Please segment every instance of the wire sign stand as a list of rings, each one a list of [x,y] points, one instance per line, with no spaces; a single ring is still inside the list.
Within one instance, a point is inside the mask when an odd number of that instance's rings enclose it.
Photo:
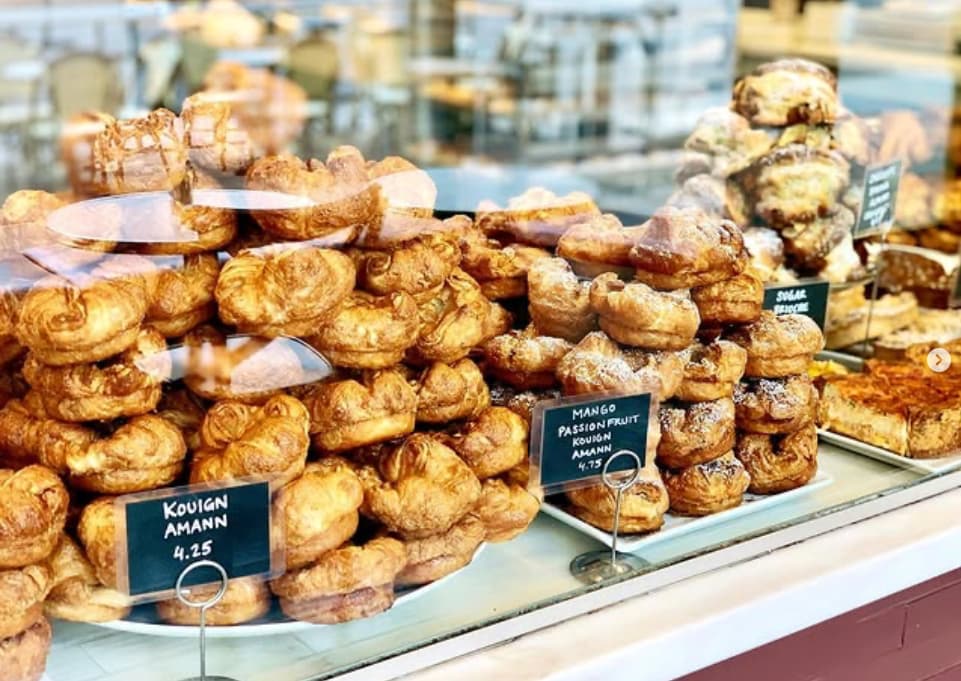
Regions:
[[[199,609],[199,676],[187,678],[183,681],[237,681],[231,677],[219,676],[207,676],[206,671],[206,612],[222,600],[226,592],[228,584],[228,574],[224,567],[215,561],[207,560],[201,560],[190,564],[181,573],[176,581],[175,590],[176,598],[187,607]],[[201,601],[190,601],[190,588],[183,585],[184,578],[192,572],[202,568],[212,568],[218,572],[220,583],[218,590],[210,597]]]

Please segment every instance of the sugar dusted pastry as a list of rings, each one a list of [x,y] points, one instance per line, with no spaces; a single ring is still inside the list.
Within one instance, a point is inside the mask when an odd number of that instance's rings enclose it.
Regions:
[[[0,569],[0,633],[0,640],[14,636],[27,629],[41,619],[44,609],[44,601],[51,586],[51,571],[47,564],[40,563],[19,568]]]
[[[736,386],[734,394],[737,427],[743,431],[764,434],[778,434],[794,432],[815,421],[818,403],[818,393],[812,381],[806,374],[781,378],[763,378],[744,381]]]
[[[51,469],[38,465],[31,465],[16,471],[0,468],[0,568],[18,568],[42,561],[51,554],[58,541],[66,520],[67,507],[69,502],[67,491],[59,477]]]
[[[418,307],[419,334],[409,356],[417,363],[440,362],[451,363],[467,356],[472,349],[483,342],[493,328],[489,328],[492,303],[484,296],[479,284],[462,270],[456,269],[447,279],[439,294]]]
[[[396,585],[401,586],[412,586],[425,584],[436,581],[462,568],[470,563],[478,547],[485,539],[485,525],[473,515],[467,515],[445,533],[420,539],[410,539],[404,541],[407,557],[405,568],[396,576]]]
[[[804,373],[816,353],[824,349],[824,337],[814,321],[808,317],[794,314],[778,316],[768,311],[764,311],[758,321],[734,331],[728,338],[746,349],[748,356],[745,377],[774,378]]]
[[[755,494],[773,494],[803,486],[813,478],[817,471],[817,434],[815,425],[811,423],[796,431],[785,435],[771,435],[744,433],[740,435],[734,452],[750,474],[751,482],[749,491]]]
[[[752,129],[749,122],[742,116],[726,107],[715,107],[707,110],[700,116],[694,129],[685,142],[684,146],[688,151],[703,154],[707,161],[706,171],[715,177],[726,178],[748,168],[751,164],[769,150],[773,143],[772,137],[764,130]]]
[[[100,363],[63,366],[49,366],[42,364],[33,354],[29,354],[23,366],[23,376],[36,392],[47,414],[57,420],[71,422],[106,420],[145,414],[153,410],[160,400],[162,383],[170,377],[171,362],[164,339],[157,331],[146,327],[139,334],[134,344],[115,358]]]
[[[277,193],[277,197],[263,196],[261,205],[252,206],[252,214],[263,229],[284,239],[303,240],[323,237],[345,230],[353,237],[359,228],[380,223],[384,208],[378,185],[369,181],[364,158],[355,147],[342,146],[332,150],[324,163],[314,160],[306,162],[289,155],[263,157],[254,162],[247,171],[246,184],[248,189],[260,192]]]
[[[650,460],[641,470],[637,481],[622,492],[622,497],[619,518],[619,532],[627,534],[647,533],[660,529],[669,506],[668,495],[657,467]],[[613,530],[615,495],[611,489],[603,485],[594,485],[566,490],[566,496],[573,514],[593,526],[608,532]]]
[[[150,414],[135,417],[120,425],[110,433],[97,439],[84,450],[72,450],[67,453],[66,462],[71,486],[82,490],[106,494],[124,494],[154,489],[169,485],[177,479],[183,468],[186,451],[186,444],[179,429],[171,423],[159,416]]]
[[[747,256],[740,230],[733,222],[709,215],[698,209],[665,207],[658,210],[644,225],[631,251],[631,259],[636,268],[635,276],[640,281],[656,289],[672,290],[706,285],[727,279],[740,273],[747,264]]]
[[[233,174],[243,173],[253,160],[254,152],[250,137],[234,115],[230,101],[221,93],[199,92],[186,98],[183,102],[181,116],[184,126],[189,159],[192,164],[209,171]]]
[[[418,307],[413,297],[405,293],[393,293],[383,296],[375,296],[362,292],[355,291],[336,307],[317,329],[318,334],[310,338],[310,343],[329,361],[336,366],[360,369],[377,369],[390,367],[400,362],[407,350],[417,343]]]
[[[583,192],[572,192],[564,196],[559,196],[544,188],[535,187],[529,189],[521,195],[510,199],[506,208],[502,208],[489,201],[482,202],[477,208],[477,225],[486,233],[492,236],[505,235],[520,242],[543,247],[554,247],[567,228],[600,212],[592,198]]]
[[[191,463],[190,478],[191,483],[263,476],[276,480],[280,484],[290,481],[303,473],[308,450],[310,418],[306,407],[297,399],[282,394],[269,399],[261,407],[235,402],[218,402],[207,412],[201,431],[201,449],[195,452]]]
[[[629,276],[633,271],[629,258],[634,236],[639,232],[639,227],[624,227],[619,219],[613,214],[590,216],[584,221],[572,225],[561,237],[557,245],[557,255],[570,261],[574,271],[580,276],[594,277],[605,272],[615,272]]]
[[[358,511],[364,497],[362,485],[349,464],[339,457],[326,457],[314,462],[308,463],[302,475],[285,485],[275,497],[274,508],[278,522],[284,523],[286,565],[288,569],[296,569],[309,564],[327,552],[341,546],[351,538],[357,530],[359,519]]]
[[[827,214],[838,202],[838,198],[849,184],[849,163],[837,152],[807,147],[799,144],[793,144],[777,148],[758,161],[754,191],[756,213],[770,225],[776,227],[788,227],[793,223],[810,221]]]
[[[569,263],[561,258],[539,260],[532,266],[528,274],[529,310],[532,321],[540,332],[548,336],[562,338],[574,343],[579,341],[587,334],[597,328],[597,319],[590,302],[590,281],[581,280],[574,274]]]
[[[522,297],[527,293],[527,274],[532,264],[538,260],[550,257],[550,253],[541,248],[519,244],[504,245],[493,239],[487,238],[479,229],[462,236],[460,240],[462,255],[461,268],[478,281],[485,296],[492,300]]]
[[[29,628],[15,636],[0,641],[0,681],[39,681],[43,675],[52,640],[52,630],[48,621],[42,617]]]
[[[683,371],[683,379],[676,393],[676,397],[681,401],[696,402],[718,400],[724,398],[731,398],[744,373],[747,360],[747,353],[743,348],[727,340],[718,340],[706,345],[695,343],[685,353],[686,360]]]
[[[666,205],[678,208],[692,208],[701,210],[711,215],[730,220],[739,226],[745,226],[750,222],[751,214],[744,191],[736,181],[725,180],[706,174],[700,174],[686,179],[680,188],[667,198]]]
[[[691,297],[697,307],[702,324],[713,325],[743,324],[756,321],[761,313],[764,295],[764,286],[760,278],[751,266],[738,275],[729,279],[704,286],[691,289]]]
[[[468,513],[480,497],[481,487],[480,482],[465,462],[438,438],[427,434],[416,433],[410,436],[395,448],[381,455],[376,464],[359,467],[358,474],[365,489],[365,499],[362,508],[364,515],[378,520],[390,531],[406,538],[421,538],[445,532]]]
[[[679,403],[661,405],[659,415],[661,438],[657,448],[657,461],[663,468],[682,469],[716,458],[733,448],[735,436],[735,410],[733,401],[728,397],[713,401],[684,404]]]
[[[347,379],[324,382],[309,391],[303,399],[310,414],[310,431],[315,446],[324,452],[341,452],[397,438],[413,432],[418,402],[416,393],[399,371],[383,370],[366,373],[358,379]]]
[[[214,293],[220,271],[220,263],[214,254],[174,257],[174,263],[161,265],[156,276],[155,293],[148,308],[145,321],[167,338],[182,337],[192,329],[214,317],[216,313]]]
[[[206,611],[205,624],[209,626],[228,626],[240,624],[261,618],[269,612],[271,603],[270,591],[264,580],[259,577],[246,577],[229,581],[222,599]],[[157,602],[157,611],[161,620],[176,625],[198,626],[200,621],[200,609],[183,604],[178,598]],[[205,586],[191,587],[190,600],[201,601],[214,597],[219,588],[219,583]]]
[[[556,384],[556,369],[562,358],[573,348],[572,344],[562,339],[539,335],[536,328],[530,326],[522,331],[512,331],[494,338],[484,344],[483,349],[486,370],[496,379],[521,389],[548,388]]]
[[[441,424],[457,420],[474,418],[490,405],[491,398],[489,389],[479,368],[472,360],[465,358],[450,365],[438,362],[431,364],[421,372],[414,383],[417,400],[416,420],[420,423]]]
[[[524,532],[533,521],[540,508],[540,501],[522,485],[507,476],[489,478],[483,481],[480,499],[471,514],[480,520],[485,530],[484,541],[497,542],[509,541]]]
[[[65,533],[49,561],[51,572],[51,587],[49,595],[43,605],[43,612],[49,617],[61,620],[90,623],[109,622],[126,617],[130,611],[130,600],[118,591],[104,586],[98,578],[92,565],[76,541]]]
[[[780,231],[784,241],[784,250],[790,261],[798,271],[817,272],[826,266],[829,254],[850,235],[855,222],[855,215],[841,204],[826,215],[805,223],[796,223]]]
[[[688,516],[705,516],[735,507],[740,505],[751,481],[751,477],[737,458],[730,451],[726,454],[714,459],[696,464],[679,471],[665,471],[664,480],[668,493],[672,513]]]
[[[481,481],[505,472],[516,466],[524,460],[528,452],[529,427],[523,419],[510,409],[495,406],[487,408],[475,419],[453,429],[447,434],[440,436],[441,441],[457,453]]]
[[[565,395],[574,395],[609,392],[613,391],[626,393],[659,392],[661,385],[658,377],[650,372],[644,371],[635,371],[626,359],[617,344],[602,332],[591,332],[560,361],[557,367],[557,377]]]
[[[279,597],[281,609],[288,617],[318,624],[334,624],[372,616],[389,609],[394,603],[394,585],[396,576],[406,565],[407,557],[404,545],[401,541],[388,537],[377,537],[363,544],[345,546],[326,553],[315,562],[301,569],[288,572],[271,583],[271,590]]]
[[[590,288],[590,300],[592,308],[597,312],[600,328],[615,340],[626,345],[661,350],[679,350],[690,344],[696,335],[700,320],[697,308],[686,292],[659,292],[640,282],[625,283],[612,272],[596,277]]]
[[[733,108],[755,126],[783,126],[799,123],[818,124],[835,122],[839,107],[836,78],[826,67],[811,61],[800,59],[782,59],[760,65],[736,84],[733,93]]]
[[[673,398],[677,394],[685,375],[684,369],[689,357],[687,349],[680,351],[653,351],[636,348],[622,348],[621,353],[626,362],[639,378],[644,378],[653,385],[658,386],[656,391],[658,400],[663,401]]]
[[[153,289],[153,282],[147,278],[153,267],[137,256],[123,256],[103,261],[90,272],[71,275],[70,279],[57,276],[41,280],[23,298],[16,330],[18,341],[30,349],[40,362],[56,366],[98,361],[122,352],[137,341]]]
[[[354,287],[356,276],[354,264],[348,256],[336,250],[322,248],[277,246],[242,253],[225,264],[218,279],[215,292],[221,318],[225,323],[235,325],[242,331],[270,337],[281,335],[302,336],[316,331],[324,318],[346,299]]]
[[[352,251],[357,267],[357,286],[374,295],[386,295],[393,292],[404,292],[413,296],[420,302],[437,294],[461,259],[461,253],[455,238],[441,234],[429,234],[385,251]]]
[[[63,423],[51,418],[46,414],[39,396],[35,393],[30,393],[22,399],[11,399],[0,411],[0,461],[3,465],[18,468],[38,462],[62,474],[67,474],[66,459],[71,452],[82,452],[96,439],[96,435],[91,429],[79,424]]]
[[[750,259],[750,267],[763,283],[773,280],[777,271],[784,264],[784,246],[783,241],[777,232],[769,228],[752,226],[742,231],[743,240]]]

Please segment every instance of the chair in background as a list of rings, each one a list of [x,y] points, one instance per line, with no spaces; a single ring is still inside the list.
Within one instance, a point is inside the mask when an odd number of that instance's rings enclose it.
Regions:
[[[51,100],[56,118],[61,122],[81,112],[93,110],[114,113],[121,104],[122,98],[116,66],[113,61],[102,55],[94,53],[75,53],[61,56],[49,66],[49,80]]]
[[[286,65],[287,74],[290,79],[304,89],[308,97],[308,119],[306,133],[304,137],[305,151],[308,155],[314,152],[319,125],[325,134],[332,134],[334,130],[334,97],[339,75],[340,61],[338,46],[322,36],[313,36],[289,48]]]

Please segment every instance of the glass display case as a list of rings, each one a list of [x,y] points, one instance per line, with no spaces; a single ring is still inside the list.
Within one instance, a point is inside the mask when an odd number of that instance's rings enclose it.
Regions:
[[[301,681],[363,672],[382,679],[410,672],[931,497],[961,485],[961,330],[953,98],[942,77],[916,98],[873,96],[850,52],[831,60],[750,54],[749,29],[762,19],[796,32],[825,2],[789,19],[728,3],[600,2],[591,7],[542,2],[234,3],[51,5],[24,10],[18,32],[0,42],[0,106],[11,110],[0,221],[0,593],[0,680],[170,679],[195,675],[199,635],[211,675]],[[859,40],[887,22],[883,8],[846,8]],[[60,35],[77,21],[76,46]],[[740,15],[742,67],[733,38]]]

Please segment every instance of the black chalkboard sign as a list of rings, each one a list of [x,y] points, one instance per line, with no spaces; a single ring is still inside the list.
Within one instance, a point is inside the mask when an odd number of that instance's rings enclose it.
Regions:
[[[648,425],[651,411],[651,395],[646,394],[562,398],[536,405],[534,415],[535,438],[532,442],[532,453],[540,478],[540,486],[547,490],[556,489],[565,484],[601,477],[604,464],[617,452],[625,449],[637,454],[643,466],[646,459]],[[622,456],[614,460],[608,470],[614,472],[634,469],[637,463],[630,457]]]
[[[807,316],[814,320],[823,332],[826,321],[829,290],[829,282],[822,280],[813,280],[789,284],[766,286],[764,296],[763,309],[773,311],[776,315],[797,314]]]
[[[173,589],[178,577],[188,565],[201,559],[220,563],[230,579],[270,573],[272,568],[271,524],[270,519],[271,498],[269,482],[263,481],[216,488],[182,488],[122,497],[124,526],[121,539],[119,582],[129,595],[142,601],[152,596],[162,597]],[[216,574],[209,570],[198,569],[185,577],[184,586],[191,586],[216,580]]]
[[[891,225],[894,219],[894,214],[901,172],[901,161],[893,161],[886,164],[869,167],[865,170],[865,175],[860,214],[852,236],[856,238],[876,233]]]

